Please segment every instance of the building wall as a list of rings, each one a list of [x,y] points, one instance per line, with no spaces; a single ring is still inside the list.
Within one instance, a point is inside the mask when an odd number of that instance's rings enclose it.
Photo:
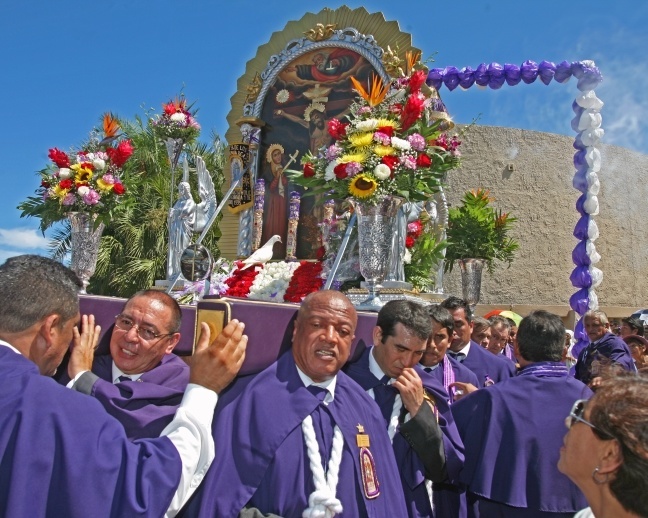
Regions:
[[[578,242],[572,233],[579,216],[574,207],[580,193],[572,187],[574,150],[572,137],[508,128],[474,125],[457,131],[466,131],[462,138],[462,166],[449,173],[446,193],[450,204],[458,204],[465,190],[480,187],[488,188],[496,200],[493,205],[519,218],[513,234],[520,241],[520,248],[511,267],[499,266],[493,275],[484,273],[481,303],[499,306],[532,305],[569,307],[569,297],[576,291],[568,279],[574,267],[570,254]],[[601,187],[599,194],[600,214],[595,217],[601,236],[594,242],[602,260],[597,266],[604,272],[604,280],[597,290],[600,306],[621,314],[639,307],[648,307],[648,235],[646,231],[648,187],[641,179],[648,166],[648,156],[615,146],[601,145],[602,167],[599,176]],[[457,268],[443,279],[445,293],[461,294],[460,274]]]

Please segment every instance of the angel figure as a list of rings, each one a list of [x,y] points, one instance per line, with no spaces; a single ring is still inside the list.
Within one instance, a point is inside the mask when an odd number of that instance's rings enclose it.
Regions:
[[[196,156],[196,167],[200,200],[196,207],[196,220],[194,228],[194,232],[202,232],[210,221],[217,208],[217,201],[214,184],[210,173],[207,169],[204,161],[202,157]]]

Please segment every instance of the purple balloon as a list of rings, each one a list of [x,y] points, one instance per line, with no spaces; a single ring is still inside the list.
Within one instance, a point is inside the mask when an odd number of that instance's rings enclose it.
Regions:
[[[567,61],[563,61],[557,65],[555,71],[554,80],[560,83],[563,83],[569,80],[572,74],[571,69],[571,63]]]
[[[580,150],[574,154],[573,163],[576,169],[580,170],[583,166],[587,165],[586,158],[586,151],[584,150]]]
[[[592,285],[592,279],[588,266],[579,266],[575,268],[570,276],[570,280],[573,286],[577,288],[590,288]]]
[[[538,67],[538,75],[540,79],[545,85],[549,85],[555,74],[556,66],[553,62],[550,62],[545,60],[540,63]]]
[[[469,66],[465,67],[459,72],[460,86],[465,89],[469,88],[474,84],[475,80],[474,74],[475,74],[474,70]]]
[[[520,68],[521,70],[521,80],[527,84],[533,83],[536,80],[538,72],[538,65],[534,61],[526,60]]]
[[[582,193],[586,193],[589,189],[586,177],[587,172],[587,168],[583,168],[583,169],[576,172],[573,178],[572,183],[574,188]],[[578,211],[579,205],[578,200],[576,206]],[[582,209],[582,204],[580,204],[580,208]],[[582,213],[580,209],[579,212]]]
[[[505,76],[504,67],[498,63],[494,62],[488,66],[488,72],[490,77],[489,84],[490,89],[497,89],[501,88],[505,80]]]
[[[581,315],[585,313],[588,309],[589,305],[589,293],[587,288],[583,288],[574,293],[570,298],[570,307],[575,311]]]
[[[573,147],[578,150],[584,150],[588,147],[582,142],[582,133],[578,133],[573,144]]]
[[[434,68],[429,71],[426,81],[426,85],[433,87],[437,90],[439,90],[443,83],[443,69],[438,68]]]
[[[487,86],[489,82],[489,77],[487,65],[483,63],[476,68],[474,75],[475,79],[475,83],[480,86]]]
[[[445,67],[443,81],[447,88],[451,91],[457,87],[459,83],[459,76],[458,78],[459,71],[455,66]]]
[[[577,244],[572,252],[572,259],[574,264],[578,266],[588,266],[592,263],[587,253],[587,242],[584,240]]]
[[[575,227],[573,233],[574,237],[580,240],[587,240],[588,236],[588,232],[590,219],[590,215],[585,215],[580,218]]]
[[[504,64],[504,70],[507,84],[510,86],[514,86],[518,84],[521,80],[521,76],[520,69],[517,65],[511,64]]]

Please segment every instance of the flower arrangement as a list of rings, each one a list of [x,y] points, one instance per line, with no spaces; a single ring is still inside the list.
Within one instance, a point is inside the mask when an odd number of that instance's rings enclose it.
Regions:
[[[491,206],[494,198],[490,197],[490,191],[479,188],[465,193],[461,206],[450,208],[447,235],[448,244],[446,252],[445,271],[451,271],[456,260],[460,259],[477,258],[486,260],[487,268],[492,274],[495,260],[507,262],[509,267],[520,244],[509,235],[516,218]]]
[[[302,159],[303,170],[289,172],[295,182],[307,188],[310,195],[329,193],[335,199],[353,198],[370,202],[383,195],[397,195],[411,201],[423,201],[439,189],[445,171],[458,166],[460,154],[458,147],[460,143],[456,136],[450,137],[442,131],[448,121],[444,118],[436,118],[442,104],[436,93],[425,84],[426,70],[419,62],[420,55],[407,54],[407,74],[386,85],[375,75],[367,91],[354,77],[352,81],[360,97],[352,106],[348,123],[333,118],[328,124],[328,132],[334,140],[334,145],[320,149],[316,156],[309,153]]]
[[[18,206],[22,212],[21,217],[34,216],[41,218],[40,228],[43,232],[55,222],[65,218],[68,212],[85,212],[97,215],[97,224],[102,221],[105,223],[112,219],[114,209],[121,203],[128,190],[126,178],[122,168],[134,151],[131,141],[127,139],[120,139],[118,122],[112,114],[108,113],[103,116],[103,138],[99,140],[99,130],[92,130],[90,141],[79,150],[63,151],[57,148],[50,149],[48,155],[52,163],[39,172],[42,182],[36,193]]]
[[[421,212],[420,219],[407,223],[407,233],[405,242],[406,250],[404,262],[405,279],[412,284],[414,289],[421,292],[430,290],[435,287],[435,279],[432,273],[433,269],[439,265],[444,258],[443,251],[447,245],[446,241],[437,242],[432,231],[430,219],[426,212]]]
[[[180,139],[185,142],[189,142],[197,138],[200,133],[201,128],[195,117],[195,112],[191,112],[191,106],[187,106],[187,100],[183,97],[177,97],[172,100],[162,105],[163,109],[163,113],[150,121],[154,133],[163,140],[170,139]]]

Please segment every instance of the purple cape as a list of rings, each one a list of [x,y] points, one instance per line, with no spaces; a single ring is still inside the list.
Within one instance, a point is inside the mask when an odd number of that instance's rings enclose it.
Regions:
[[[596,360],[601,363],[612,362],[619,365],[624,369],[630,371],[637,371],[630,351],[626,343],[619,337],[611,333],[607,333],[593,346],[591,343],[580,352],[575,368],[575,377],[588,385],[592,378],[600,374],[594,372],[593,364]]]
[[[403,435],[402,430],[394,436],[393,448],[400,473],[402,486],[410,517],[431,516],[432,512],[427,491],[425,487],[426,471],[423,461],[410,443]],[[438,421],[442,434],[446,465],[447,482],[457,479],[463,463],[463,446],[447,403],[448,395],[440,384],[432,377],[418,366],[414,366],[421,379],[425,388],[435,399],[439,413]],[[372,348],[367,348],[358,360],[345,366],[345,372],[353,379],[366,391],[380,385],[381,381],[374,376],[369,369],[369,355]],[[395,398],[395,391],[394,397],[384,403],[380,410],[390,414]],[[401,426],[405,427],[417,418]],[[383,417],[383,426],[388,427]]]
[[[580,382],[568,376],[566,369],[559,375],[534,372],[534,368],[557,365],[552,362],[540,362],[526,367],[515,377],[477,391],[454,403],[451,408],[465,447],[465,464],[460,477],[472,495],[492,501],[496,504],[528,509],[526,516],[543,516],[540,512],[573,513],[587,505],[582,493],[570,480],[556,469],[565,431],[564,421],[575,400],[590,397],[591,391]]]
[[[469,383],[477,387],[482,385],[477,378],[475,374],[461,363],[449,356],[445,356],[449,361],[454,373],[455,381]],[[443,363],[440,363],[438,367],[431,371],[425,373],[430,377],[434,378],[439,385],[443,387],[444,380]],[[420,366],[424,369],[426,367]]]
[[[308,506],[308,498],[314,487],[301,428],[303,419],[317,410],[320,401],[306,389],[299,376],[290,350],[258,375],[240,379],[219,399],[213,430],[216,447],[216,460],[182,516],[235,518],[244,506],[257,507],[262,513],[273,513],[285,517],[300,516]],[[344,447],[336,496],[342,503],[345,517],[380,517],[389,518],[406,516],[405,504],[398,480],[398,471],[385,429],[378,410],[366,393],[341,371],[337,376],[334,401],[326,407],[343,433]],[[380,485],[380,495],[372,500],[364,497],[359,452],[356,437],[360,423],[370,438],[370,450],[375,461],[375,472]]]
[[[49,516],[81,517],[163,516],[180,481],[181,463],[177,450],[167,437],[131,442],[126,438],[123,427],[94,399],[58,385],[54,380],[40,375],[34,363],[4,346],[0,346],[0,516],[22,517]]]
[[[468,355],[461,364],[470,370],[476,375],[479,382],[478,387],[484,387],[485,382],[489,378],[496,383],[514,376],[516,370],[515,365],[512,361],[505,357],[499,357],[489,352],[474,341],[470,341],[471,345]]]

